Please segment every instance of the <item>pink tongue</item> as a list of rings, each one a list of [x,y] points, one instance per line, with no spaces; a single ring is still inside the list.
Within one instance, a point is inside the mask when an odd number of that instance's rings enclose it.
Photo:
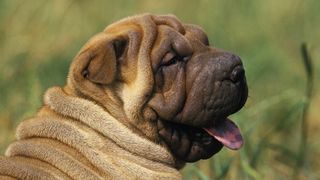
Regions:
[[[203,128],[205,131],[227,147],[234,150],[240,149],[243,144],[243,139],[240,132],[239,128],[235,125],[235,123],[230,120],[228,118],[226,119],[217,125],[211,127],[205,128]]]

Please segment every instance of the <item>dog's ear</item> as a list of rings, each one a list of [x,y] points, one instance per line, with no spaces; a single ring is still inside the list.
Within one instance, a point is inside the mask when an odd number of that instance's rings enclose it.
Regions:
[[[98,40],[94,42],[92,46],[88,48],[89,56],[89,60],[87,66],[83,69],[82,74],[83,77],[94,83],[105,85],[109,84],[113,82],[116,76],[117,66],[117,62],[124,52],[126,45],[126,40],[120,39],[115,39],[111,40],[101,39],[103,40]]]

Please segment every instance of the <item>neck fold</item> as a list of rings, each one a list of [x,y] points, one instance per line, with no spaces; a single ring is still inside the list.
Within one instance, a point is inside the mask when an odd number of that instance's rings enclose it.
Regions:
[[[54,87],[47,91],[44,97],[44,103],[50,107],[54,111],[65,116],[71,117],[82,122],[113,141],[119,146],[128,151],[139,156],[146,158],[150,160],[155,161],[174,166],[175,161],[170,152],[163,147],[149,140],[143,138],[132,132],[132,131],[122,124],[96,104],[90,101],[76,97],[68,96],[60,87]]]

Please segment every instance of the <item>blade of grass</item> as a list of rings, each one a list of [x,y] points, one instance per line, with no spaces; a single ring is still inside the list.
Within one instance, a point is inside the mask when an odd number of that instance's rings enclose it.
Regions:
[[[201,180],[210,180],[210,178],[203,173],[195,164],[190,164],[192,165],[188,166],[188,168],[187,172],[184,177],[184,179],[191,179],[189,180],[197,178]]]
[[[206,176],[203,172],[198,169],[195,169],[195,172],[199,179],[202,180],[210,180],[210,178]]]
[[[219,180],[220,179],[224,179],[228,173],[231,166],[232,161],[233,163],[234,158],[227,158],[229,159],[224,159],[224,161],[219,163],[220,164],[215,164],[215,166],[219,166],[219,173],[216,172],[215,175],[216,173],[215,179]]]
[[[302,167],[305,167],[306,163],[306,154],[308,150],[308,130],[309,126],[307,118],[307,116],[309,108],[312,95],[313,87],[314,83],[313,82],[313,67],[312,60],[309,54],[306,43],[302,43],[301,46],[301,52],[304,65],[307,76],[306,93],[305,105],[303,109],[302,115],[301,128],[301,138],[300,143],[296,165],[294,169],[293,176],[293,178],[298,178],[298,176],[300,172]]]
[[[253,179],[259,180],[262,179],[261,173],[260,175],[259,172],[250,165],[250,163],[247,153],[245,151],[241,151],[240,155],[241,159],[240,164],[241,162],[241,168],[242,168],[244,173]]]

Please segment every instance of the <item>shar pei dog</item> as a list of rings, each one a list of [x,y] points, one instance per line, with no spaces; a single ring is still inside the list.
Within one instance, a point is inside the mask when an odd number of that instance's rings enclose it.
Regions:
[[[65,87],[54,87],[47,90],[44,96],[44,103],[35,116],[22,122],[17,128],[16,135],[17,140],[8,147],[4,156],[0,156],[0,177],[8,179],[182,179],[179,171],[185,163],[210,158],[224,146],[231,149],[239,149],[244,143],[238,127],[227,117],[242,108],[246,102],[248,91],[241,59],[232,53],[210,46],[206,33],[199,26],[181,23],[175,16],[144,14],[123,19],[105,28],[105,30],[91,38],[78,53],[71,64]]]

